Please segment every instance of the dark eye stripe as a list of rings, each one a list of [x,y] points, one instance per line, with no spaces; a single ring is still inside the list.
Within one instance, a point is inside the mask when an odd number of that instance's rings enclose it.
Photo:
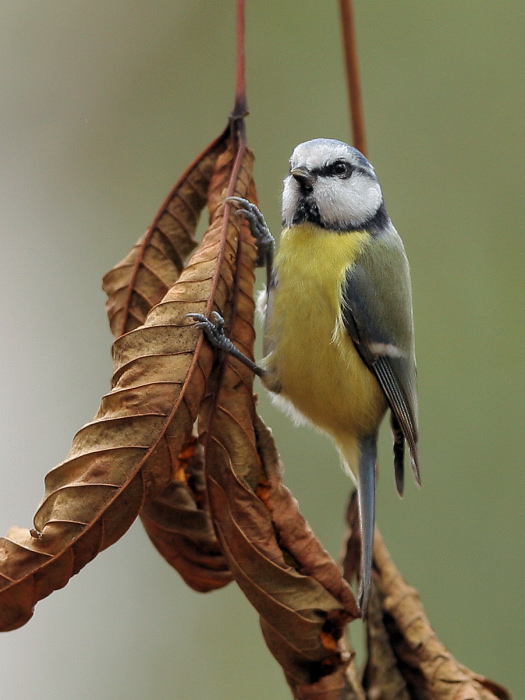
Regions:
[[[326,164],[312,170],[312,174],[319,176],[330,177],[338,177],[344,179],[349,178],[353,172],[358,172],[367,173],[364,169],[355,166],[346,161],[339,160],[334,162]]]

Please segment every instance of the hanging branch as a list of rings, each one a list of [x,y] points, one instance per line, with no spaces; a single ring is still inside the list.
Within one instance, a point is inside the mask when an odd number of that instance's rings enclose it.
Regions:
[[[352,129],[354,146],[366,156],[367,152],[365,129],[364,114],[358,66],[358,56],[352,0],[339,0],[345,62],[350,119]]]
[[[231,116],[235,118],[243,119],[247,116],[249,112],[247,104],[246,82],[245,37],[245,0],[237,0],[236,7],[236,76],[234,109]]]

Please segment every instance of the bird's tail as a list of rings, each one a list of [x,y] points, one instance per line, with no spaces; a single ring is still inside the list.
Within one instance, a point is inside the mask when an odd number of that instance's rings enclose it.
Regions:
[[[359,596],[359,605],[363,618],[366,618],[370,596],[372,569],[374,525],[375,513],[375,471],[377,451],[377,434],[357,441],[341,445],[341,451],[346,464],[353,473],[357,482],[362,550],[361,555],[361,570]]]

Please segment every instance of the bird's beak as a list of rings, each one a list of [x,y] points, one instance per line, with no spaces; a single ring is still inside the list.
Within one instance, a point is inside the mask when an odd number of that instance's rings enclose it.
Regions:
[[[298,181],[300,185],[310,190],[312,189],[316,178],[306,167],[302,166],[298,166],[290,170],[290,174]]]

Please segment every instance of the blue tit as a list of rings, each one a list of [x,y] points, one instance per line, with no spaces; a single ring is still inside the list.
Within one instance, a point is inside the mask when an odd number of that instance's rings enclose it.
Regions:
[[[354,477],[358,493],[362,548],[359,603],[365,617],[370,595],[374,524],[376,461],[378,430],[388,408],[394,440],[394,470],[398,494],[403,493],[404,445],[406,439],[416,481],[420,483],[417,448],[417,402],[412,300],[409,266],[402,242],[387,213],[380,185],[371,164],[357,149],[333,139],[314,139],[298,145],[291,156],[289,175],[285,178],[282,200],[283,229],[278,251],[259,305],[264,317],[263,361],[257,366],[247,360],[279,405],[298,419],[312,424],[332,438],[350,475]],[[245,200],[235,200],[251,223],[251,230],[271,256],[270,234],[258,209]],[[239,351],[216,340],[223,328],[199,317],[200,325],[215,344],[240,357]]]

